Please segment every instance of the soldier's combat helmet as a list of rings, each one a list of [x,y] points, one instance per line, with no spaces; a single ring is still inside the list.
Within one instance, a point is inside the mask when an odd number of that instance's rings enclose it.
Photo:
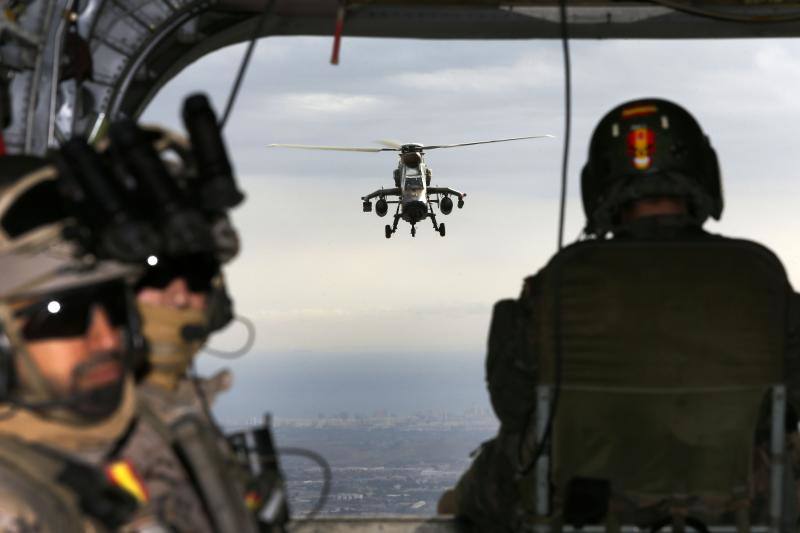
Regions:
[[[598,124],[591,139],[588,160],[582,172],[582,194],[587,223],[586,232],[601,237],[619,227],[621,209],[632,201],[649,197],[680,197],[686,199],[691,220],[700,226],[709,216],[719,220],[723,209],[721,182],[717,158],[708,138],[692,115],[677,104],[661,99],[652,98],[627,102],[611,110]]]
[[[68,396],[55,392],[31,359],[26,347],[27,341],[77,336],[86,331],[88,313],[83,312],[99,304],[106,310],[110,324],[119,327],[126,346],[116,354],[124,365],[135,366],[143,348],[138,319],[130,297],[129,285],[141,271],[139,267],[108,259],[99,259],[67,235],[76,222],[67,212],[57,185],[58,173],[49,161],[31,156],[16,155],[3,157],[0,167],[0,317],[0,403],[10,402],[31,408],[66,409],[70,413],[60,413],[61,419],[85,422],[103,419],[116,410],[125,383],[114,384],[113,396],[104,396],[105,402],[94,402],[99,396],[84,395],[76,391]],[[16,381],[14,360],[21,361],[28,376],[24,388]]]

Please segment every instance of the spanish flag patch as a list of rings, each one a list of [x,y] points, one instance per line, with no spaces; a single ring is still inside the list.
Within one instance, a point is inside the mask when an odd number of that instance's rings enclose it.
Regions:
[[[248,491],[245,496],[245,504],[249,510],[254,512],[259,510],[262,505],[263,501],[259,493],[255,491]]]
[[[149,501],[149,494],[145,485],[132,463],[127,460],[121,460],[112,463],[106,466],[105,472],[109,480],[117,486],[123,489],[134,497],[141,503],[145,503]]]

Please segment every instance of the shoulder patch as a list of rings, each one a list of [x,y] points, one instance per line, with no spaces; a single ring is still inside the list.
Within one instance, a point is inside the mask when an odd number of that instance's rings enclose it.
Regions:
[[[121,488],[133,496],[141,503],[145,503],[149,501],[149,494],[147,488],[132,463],[127,460],[119,460],[106,466],[105,471],[108,478],[112,483]]]

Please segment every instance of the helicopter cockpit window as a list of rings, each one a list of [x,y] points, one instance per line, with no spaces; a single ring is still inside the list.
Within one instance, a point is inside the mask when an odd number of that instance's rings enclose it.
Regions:
[[[406,188],[420,188],[420,190],[423,186],[421,177],[407,177],[405,183]]]

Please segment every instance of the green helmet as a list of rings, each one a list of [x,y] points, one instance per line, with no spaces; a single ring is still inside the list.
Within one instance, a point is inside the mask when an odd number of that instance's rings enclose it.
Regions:
[[[723,208],[720,173],[716,153],[694,117],[677,104],[661,99],[651,98],[627,102],[611,110],[598,124],[591,139],[588,160],[582,172],[582,198],[587,221],[586,232],[600,237],[620,226],[620,210],[632,201],[649,197],[681,197],[687,200],[691,221],[701,226],[708,217],[720,218]]]

